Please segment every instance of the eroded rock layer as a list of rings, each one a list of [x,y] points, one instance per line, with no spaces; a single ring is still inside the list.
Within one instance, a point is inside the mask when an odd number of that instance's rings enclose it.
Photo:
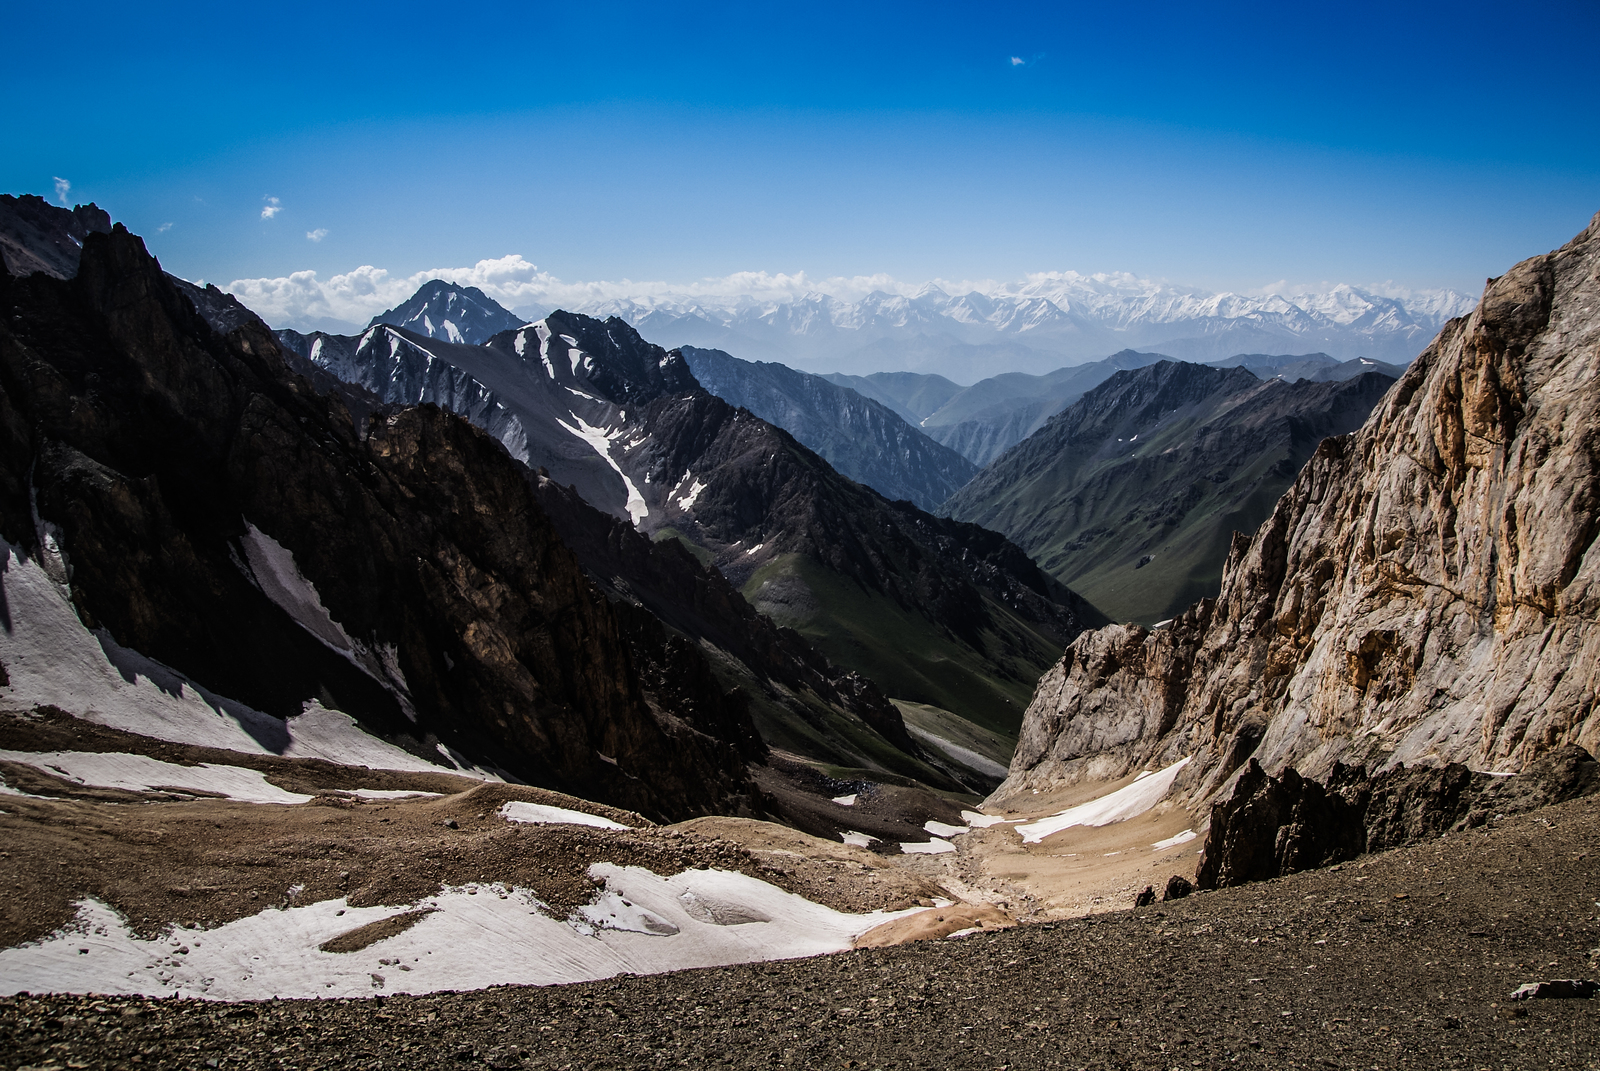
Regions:
[[[1355,434],[1325,440],[1254,537],[1235,535],[1218,599],[1201,601],[1162,631],[1116,626],[1082,634],[1038,685],[1002,797],[1060,781],[1108,777],[1194,755],[1175,787],[1196,802],[1211,798],[1252,755],[1270,773],[1292,766],[1308,777],[1324,777],[1337,762],[1379,769],[1403,762],[1513,772],[1563,744],[1594,749],[1600,738],[1594,707],[1600,659],[1600,553],[1591,553],[1600,510],[1600,216],[1572,241],[1489,282],[1476,312],[1449,323]]]

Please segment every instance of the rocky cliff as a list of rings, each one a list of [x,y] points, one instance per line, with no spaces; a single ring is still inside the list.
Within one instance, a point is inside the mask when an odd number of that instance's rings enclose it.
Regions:
[[[1448,323],[1356,433],[1325,440],[1254,536],[1236,535],[1217,599],[1201,601],[1159,632],[1119,625],[1081,635],[1038,685],[1002,797],[1061,780],[1111,776],[1193,755],[1175,787],[1192,801],[1210,800],[1251,756],[1270,774],[1292,766],[1308,777],[1323,778],[1337,761],[1379,770],[1401,763],[1460,763],[1477,770],[1516,772],[1554,748],[1573,743],[1593,751],[1600,738],[1594,707],[1600,669],[1600,552],[1591,551],[1600,515],[1600,216],[1571,242],[1489,281],[1477,311]]]

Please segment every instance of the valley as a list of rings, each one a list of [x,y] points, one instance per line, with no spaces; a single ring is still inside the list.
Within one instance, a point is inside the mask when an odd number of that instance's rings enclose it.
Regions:
[[[1591,973],[1600,925],[1582,897],[1600,827],[1587,607],[1594,479],[1581,432],[1594,401],[1596,222],[1564,248],[1506,271],[1412,363],[1239,352],[1203,364],[1133,349],[1044,375],[1005,373],[968,385],[916,372],[826,377],[695,347],[664,349],[626,320],[553,309],[526,323],[480,291],[436,279],[353,335],[275,330],[228,294],[166,275],[139,238],[100,210],[0,200],[0,419],[0,722],[1,1030],[18,1053],[108,1062],[180,1051],[226,1066],[348,1066],[466,1059],[496,1065],[1029,1066],[1194,1063],[1474,1066],[1484,1052],[1519,1066],[1572,1066],[1595,1024],[1583,1001],[1509,1002],[1517,984]],[[1437,1007],[1402,1003],[1420,985]]]

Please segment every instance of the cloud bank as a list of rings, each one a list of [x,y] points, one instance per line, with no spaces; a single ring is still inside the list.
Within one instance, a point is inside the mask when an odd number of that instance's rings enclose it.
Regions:
[[[223,287],[276,328],[343,331],[364,327],[372,318],[402,303],[426,282],[436,279],[478,288],[506,308],[537,316],[557,307],[607,314],[615,312],[631,320],[655,307],[682,313],[688,305],[727,310],[773,307],[807,297],[824,296],[848,305],[875,293],[911,299],[933,287],[952,297],[975,293],[994,298],[1047,298],[1062,304],[1095,306],[1108,301],[1139,301],[1167,306],[1279,296],[1319,304],[1351,304],[1350,287],[1332,284],[1302,285],[1281,281],[1239,295],[1217,294],[1121,272],[1082,274],[1073,271],[1028,273],[1013,281],[936,279],[923,283],[908,283],[886,274],[816,277],[801,273],[745,271],[683,283],[631,280],[565,281],[515,253],[464,267],[438,268],[400,276],[369,264],[324,279],[313,269],[273,278],[237,279]],[[1366,292],[1405,301],[1408,306],[1451,314],[1471,300],[1451,291],[1414,290],[1389,282],[1362,287]],[[317,242],[326,230],[308,231],[307,239]]]
[[[875,291],[912,297],[923,285],[906,284],[886,274],[819,278],[800,273],[741,272],[681,284],[632,280],[567,282],[541,269],[517,253],[463,267],[434,269],[398,276],[369,264],[323,279],[312,269],[277,278],[236,279],[223,287],[273,326],[303,329],[330,321],[364,326],[371,318],[405,301],[424,283],[436,279],[478,288],[508,309],[591,306],[610,301],[629,301],[647,305],[687,303],[698,301],[775,303],[788,302],[809,294],[823,294],[845,301],[855,301]],[[984,281],[939,282],[941,288],[955,292],[994,289],[994,281]]]

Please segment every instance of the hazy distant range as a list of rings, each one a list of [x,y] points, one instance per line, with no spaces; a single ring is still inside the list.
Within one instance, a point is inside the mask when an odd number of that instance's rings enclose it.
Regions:
[[[720,349],[745,359],[776,361],[814,372],[910,371],[939,374],[964,385],[1005,371],[1040,374],[1126,349],[1153,350],[1179,359],[1208,362],[1243,353],[1272,354],[1322,352],[1344,361],[1362,357],[1402,365],[1408,363],[1450,318],[1470,312],[1476,301],[1450,289],[1387,297],[1344,284],[1318,293],[1256,297],[1211,293],[1123,276],[1084,276],[1064,272],[985,294],[953,295],[930,285],[909,296],[876,292],[854,302],[814,293],[789,301],[759,301],[749,297],[610,300],[579,305],[575,310],[599,317],[619,315],[652,342],[669,347],[688,345]],[[524,304],[513,311],[531,320],[546,314],[549,307]]]

